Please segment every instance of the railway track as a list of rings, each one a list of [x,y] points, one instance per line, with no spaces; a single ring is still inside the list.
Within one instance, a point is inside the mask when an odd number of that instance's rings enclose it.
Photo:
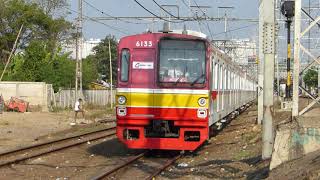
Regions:
[[[55,140],[51,141],[49,141],[18,149],[6,152],[0,154],[0,167],[3,167],[8,165],[17,163],[33,158],[43,155],[58,151],[79,145],[86,143],[89,141],[93,141],[112,136],[113,136],[117,133],[115,131],[116,127],[109,127],[111,128],[106,128],[95,131],[73,136]]]
[[[91,180],[100,180],[106,178],[112,174],[113,174],[124,168],[129,168],[133,163],[147,157],[145,157],[148,152],[144,152],[135,156],[134,156],[124,163],[117,166],[111,169],[109,168],[104,169],[98,173],[98,174],[91,178]],[[182,157],[182,154],[180,154],[168,159],[158,167],[156,167],[154,171],[146,175],[145,180],[151,180],[171,165],[177,160]]]

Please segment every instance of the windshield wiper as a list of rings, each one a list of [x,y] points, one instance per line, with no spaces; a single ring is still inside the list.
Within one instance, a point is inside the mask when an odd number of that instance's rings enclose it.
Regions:
[[[200,76],[191,83],[191,87],[192,86],[196,83],[202,78],[206,75],[204,74],[203,74]]]
[[[179,83],[182,78],[182,75],[181,78],[180,76],[174,84],[174,85],[178,85],[176,84]]]

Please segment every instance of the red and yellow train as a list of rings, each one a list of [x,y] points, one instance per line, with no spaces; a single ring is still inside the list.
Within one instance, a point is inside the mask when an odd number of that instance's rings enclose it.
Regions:
[[[128,148],[143,149],[190,150],[194,150],[207,140],[213,126],[219,126],[226,121],[226,117],[256,98],[256,84],[253,78],[246,74],[227,56],[221,51],[212,46],[208,40],[194,33],[190,35],[183,33],[147,33],[125,37],[120,40],[118,48],[118,80],[116,98],[117,136]]]

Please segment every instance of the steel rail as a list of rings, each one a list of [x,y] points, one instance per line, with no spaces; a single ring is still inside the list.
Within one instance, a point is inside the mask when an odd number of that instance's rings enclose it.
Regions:
[[[100,180],[109,175],[127,166],[133,162],[143,157],[146,153],[147,152],[144,152],[140,154],[136,156],[135,156],[128,161],[123,164],[121,164],[110,170],[109,169],[105,169],[97,175],[96,175],[90,179],[93,180]]]
[[[0,167],[20,162],[25,160],[54,152],[72,147],[82,144],[83,144],[89,141],[93,141],[112,136],[116,134],[115,132],[111,132],[113,133],[104,134],[90,138],[86,138],[76,142],[59,147],[48,147],[48,149],[47,150],[35,153],[31,153],[31,154],[27,156],[23,156],[15,159],[2,162],[0,162]],[[80,137],[91,135],[105,131],[109,131],[114,129],[117,127],[111,127],[113,128],[109,128],[93,132],[82,134],[83,135],[74,136],[66,138],[53,141],[47,142],[33,146],[28,147],[4,153],[3,154],[5,155],[1,155],[0,158],[3,158],[3,156],[8,156],[8,155],[16,153],[20,151],[32,150],[32,149],[47,145],[69,140],[74,139]],[[37,150],[39,149],[34,149]]]
[[[174,162],[182,157],[182,154],[180,154],[175,157],[167,161],[166,164],[165,164],[155,172],[151,175],[144,180],[153,180],[155,177],[156,176],[166,169],[168,167],[174,163]]]
[[[33,145],[20,148],[13,150],[8,151],[6,152],[0,153],[0,159],[3,156],[14,153],[21,151],[29,150],[35,148],[46,145],[55,143],[60,142],[71,139],[89,135],[109,130],[115,129],[115,127],[110,127],[112,128],[107,128],[96,131],[94,131],[78,135],[75,135],[68,137],[54,140],[41,143]]]

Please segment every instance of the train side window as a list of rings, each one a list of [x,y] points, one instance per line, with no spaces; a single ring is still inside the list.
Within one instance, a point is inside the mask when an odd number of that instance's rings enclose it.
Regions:
[[[121,67],[120,72],[121,70],[120,80],[124,82],[127,82],[129,78],[129,71],[130,53],[128,49],[123,49],[121,53],[121,60],[120,65],[121,63]]]
[[[220,85],[219,90],[223,90],[223,67],[224,66],[220,65],[219,75],[219,79]]]
[[[231,72],[231,78],[230,85],[230,89],[233,90],[234,88],[234,82],[233,84],[234,80],[234,74],[231,70],[230,74]]]
[[[226,83],[227,85],[226,81],[227,79],[226,75],[227,75],[226,71],[226,67],[224,65],[223,72],[223,90],[226,90]]]
[[[225,71],[225,90],[228,90],[228,70],[226,66]]]
[[[219,90],[222,90],[222,85],[223,81],[222,76],[222,66],[220,63],[219,68]]]
[[[214,74],[215,72],[214,81],[214,89],[216,89],[217,91],[218,87],[218,76],[219,64],[215,63],[215,67]]]
[[[231,76],[230,69],[228,69],[228,88],[230,91],[231,88],[231,84],[230,86],[231,82]]]

